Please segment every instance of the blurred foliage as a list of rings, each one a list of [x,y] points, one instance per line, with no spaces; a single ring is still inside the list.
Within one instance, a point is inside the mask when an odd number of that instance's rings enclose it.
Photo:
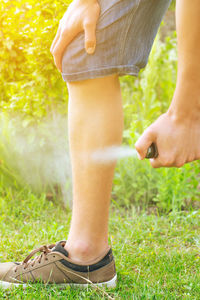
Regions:
[[[172,0],[170,7],[171,10],[175,10],[176,0]]]
[[[26,119],[39,121],[41,118],[55,110],[63,110],[63,106],[66,101],[66,87],[61,76],[56,69],[49,49],[57,29],[58,23],[67,7],[69,1],[53,0],[54,1],[46,0],[37,1],[31,0],[26,1],[8,0],[2,0],[0,3],[0,99],[0,110],[12,113],[21,112]],[[66,112],[66,103],[64,109]]]

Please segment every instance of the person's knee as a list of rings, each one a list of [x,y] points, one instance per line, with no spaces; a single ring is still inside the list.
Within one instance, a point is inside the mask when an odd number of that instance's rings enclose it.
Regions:
[[[82,81],[70,82],[67,83],[70,99],[70,100],[75,101],[80,101],[90,103],[91,101],[93,105],[100,102],[103,104],[103,102],[110,100],[110,101],[118,95],[120,94],[120,86],[118,76],[117,74],[115,74],[108,76],[99,78],[83,80]]]

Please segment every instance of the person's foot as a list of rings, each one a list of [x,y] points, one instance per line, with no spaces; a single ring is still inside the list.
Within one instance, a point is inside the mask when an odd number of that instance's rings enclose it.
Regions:
[[[45,284],[50,284],[54,283],[63,286],[70,284],[71,285],[76,285],[85,287],[89,284],[104,285],[112,288],[116,286],[117,277],[115,269],[115,263],[111,248],[102,258],[92,264],[88,265],[76,264],[68,257],[68,253],[64,248],[66,241],[62,241],[55,244],[41,247],[32,251],[22,263],[0,263],[0,287],[7,288],[22,285],[26,287],[27,283],[32,283],[41,282]],[[41,252],[41,254],[33,259],[32,258],[37,252]]]

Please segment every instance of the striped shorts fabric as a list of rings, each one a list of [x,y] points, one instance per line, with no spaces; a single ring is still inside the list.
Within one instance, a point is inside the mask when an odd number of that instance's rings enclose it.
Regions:
[[[157,32],[163,17],[170,4],[171,0],[99,0],[101,11],[96,30],[97,46],[94,54],[90,55],[86,53],[84,46],[84,32],[80,33],[70,44],[65,51],[62,60],[62,74],[64,81],[69,82],[90,79],[107,76],[113,74],[118,74],[119,76],[128,75],[132,75],[137,76],[140,70],[146,66],[151,49]]]

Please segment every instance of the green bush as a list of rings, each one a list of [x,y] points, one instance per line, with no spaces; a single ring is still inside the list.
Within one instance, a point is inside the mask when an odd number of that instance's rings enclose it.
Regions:
[[[63,111],[63,106],[66,101],[66,88],[60,74],[56,71],[51,54],[49,49],[57,29],[58,23],[67,7],[68,1],[45,1],[47,0],[36,1],[32,0],[24,1],[11,0],[13,1],[2,0],[0,3],[0,99],[0,110],[12,113],[23,114],[25,118],[31,121],[38,121],[46,115],[51,113],[56,110]]]

